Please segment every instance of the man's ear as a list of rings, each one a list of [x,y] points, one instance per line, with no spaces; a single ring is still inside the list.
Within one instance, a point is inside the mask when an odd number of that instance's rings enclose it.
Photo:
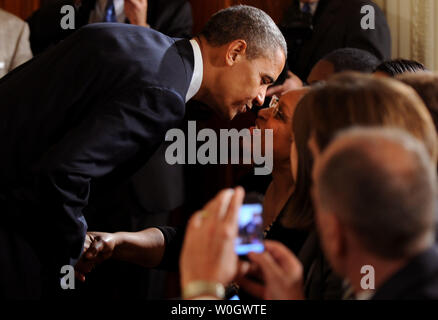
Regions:
[[[230,66],[234,65],[238,60],[246,55],[247,45],[246,41],[242,40],[235,40],[228,45],[228,48],[226,54],[226,63],[229,67]]]
[[[335,254],[339,257],[344,257],[346,253],[347,248],[347,244],[345,230],[344,226],[339,219],[335,214],[329,214],[330,234],[331,232],[330,237],[332,239],[333,243],[333,249]]]
[[[318,229],[322,243],[325,253],[330,259],[332,263],[337,264],[345,256],[347,247],[346,243],[346,239],[345,230],[342,224],[335,214],[328,212],[317,212],[316,214]]]

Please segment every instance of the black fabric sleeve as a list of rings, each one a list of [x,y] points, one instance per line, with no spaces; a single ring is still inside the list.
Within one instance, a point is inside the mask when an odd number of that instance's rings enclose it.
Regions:
[[[156,269],[161,269],[169,271],[179,271],[179,259],[181,252],[184,239],[185,228],[179,227],[159,226],[155,228],[157,228],[162,232],[165,240],[165,250],[163,258],[160,264]]]
[[[358,2],[354,1],[344,7],[346,17],[349,17],[345,32],[346,37],[345,42],[345,46],[366,50],[372,53],[381,60],[387,60],[391,58],[391,39],[389,27],[383,12],[377,5],[368,1],[360,1]],[[364,16],[361,12],[361,8],[366,5],[372,5],[375,10],[375,30],[370,29],[366,30],[362,29],[361,22]]]

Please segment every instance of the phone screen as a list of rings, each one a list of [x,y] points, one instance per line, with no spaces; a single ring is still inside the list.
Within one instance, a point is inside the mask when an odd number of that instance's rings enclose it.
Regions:
[[[236,253],[240,256],[244,256],[251,252],[263,252],[264,248],[263,241],[263,221],[262,214],[263,208],[261,204],[257,203],[253,204],[245,204],[240,208],[239,215],[239,234],[236,240],[235,249]]]

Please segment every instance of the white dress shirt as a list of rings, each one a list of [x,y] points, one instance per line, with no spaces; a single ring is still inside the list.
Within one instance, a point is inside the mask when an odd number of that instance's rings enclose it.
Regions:
[[[201,86],[203,78],[203,60],[201,51],[199,46],[196,40],[192,39],[190,42],[192,46],[194,53],[194,70],[190,85],[186,97],[186,102],[193,98],[199,90]]]

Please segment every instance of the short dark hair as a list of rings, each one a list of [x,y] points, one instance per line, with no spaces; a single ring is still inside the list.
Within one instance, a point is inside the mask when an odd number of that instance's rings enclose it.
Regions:
[[[201,32],[201,35],[205,37],[209,44],[216,46],[224,45],[238,39],[246,40],[248,46],[246,54],[248,59],[252,59],[260,57],[269,57],[278,49],[282,50],[287,57],[287,45],[283,35],[270,16],[260,9],[251,6],[241,5],[237,5],[221,10],[212,16]]]
[[[436,170],[423,144],[405,131],[399,129],[377,128],[356,128],[342,132],[334,141],[323,158],[317,178],[318,185],[317,194],[321,208],[334,214],[349,227],[366,250],[382,258],[397,259],[408,257],[418,253],[419,247],[434,240],[436,196]]]
[[[369,52],[361,49],[353,48],[342,48],[333,51],[325,56],[322,60],[329,61],[334,65],[334,69],[335,73],[346,71],[355,71],[365,73],[372,73],[379,64],[380,60],[376,56]]]
[[[422,72],[427,70],[425,66],[421,63],[413,60],[399,59],[392,60],[386,61],[377,66],[375,72],[379,71],[387,74],[392,77],[402,74],[407,73],[411,73]]]

